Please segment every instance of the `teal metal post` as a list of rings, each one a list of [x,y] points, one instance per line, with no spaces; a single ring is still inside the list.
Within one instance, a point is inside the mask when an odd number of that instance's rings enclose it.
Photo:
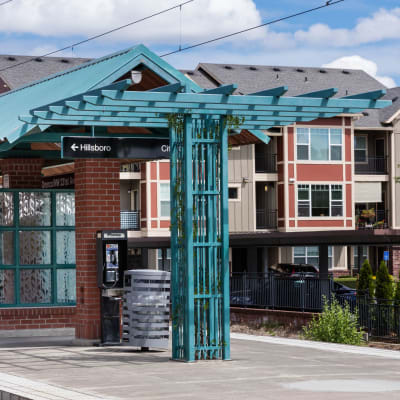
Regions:
[[[220,173],[220,184],[221,198],[220,202],[221,212],[221,269],[222,291],[222,332],[223,352],[222,357],[225,361],[230,359],[230,304],[229,281],[229,227],[228,204],[228,130],[225,122],[222,118],[220,121],[220,152],[221,156]]]
[[[177,259],[178,244],[177,207],[177,192],[176,188],[177,182],[177,136],[175,128],[170,128],[170,186],[171,210],[171,277],[172,322],[172,359],[179,359],[179,326],[178,315],[179,311],[178,309],[179,297],[178,293],[179,283],[178,279],[179,275]]]
[[[192,158],[193,151],[192,142],[192,136],[193,124],[191,116],[185,115],[184,120],[184,208],[184,235],[185,233],[184,241],[185,245],[184,250],[185,251],[186,283],[185,309],[184,346],[185,360],[189,362],[195,360],[195,346],[194,339],[195,335],[194,312],[194,291],[193,239],[193,192],[192,175],[193,177]]]

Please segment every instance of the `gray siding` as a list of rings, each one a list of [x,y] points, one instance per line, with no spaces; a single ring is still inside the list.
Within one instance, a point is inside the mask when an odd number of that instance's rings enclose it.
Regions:
[[[394,151],[391,152],[394,158],[394,174],[393,172],[394,177],[400,177],[400,121],[398,121],[394,128]],[[400,183],[394,184],[394,203],[391,211],[395,213],[395,227],[398,228],[400,227]]]
[[[241,146],[239,149],[233,149],[229,151],[229,158],[228,162],[229,168],[228,176],[229,184],[239,188],[240,194],[240,201],[229,201],[229,228],[230,232],[243,232],[255,230],[255,211],[254,206],[255,202],[254,161],[254,145]]]

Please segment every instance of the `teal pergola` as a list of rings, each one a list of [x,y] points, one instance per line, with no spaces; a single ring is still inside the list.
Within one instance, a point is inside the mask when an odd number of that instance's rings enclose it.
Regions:
[[[171,217],[173,358],[188,361],[199,359],[230,359],[229,319],[229,278],[228,197],[228,134],[238,134],[243,128],[267,143],[268,138],[264,131],[272,127],[288,125],[320,118],[327,118],[346,113],[359,113],[368,108],[383,108],[391,103],[379,99],[385,92],[381,90],[342,98],[333,98],[337,89],[330,89],[306,94],[296,97],[284,97],[287,87],[279,87],[248,95],[233,95],[236,85],[228,85],[196,93],[191,92],[181,83],[170,84],[147,92],[128,91],[131,81],[123,81],[113,86],[83,94],[32,110],[29,115],[19,117],[23,123],[44,126],[109,126],[144,127],[153,129],[168,128],[171,150]]]

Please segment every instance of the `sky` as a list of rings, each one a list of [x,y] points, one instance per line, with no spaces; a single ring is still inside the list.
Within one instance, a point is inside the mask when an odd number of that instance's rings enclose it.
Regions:
[[[345,0],[336,4],[305,14],[206,45],[165,57],[166,61],[181,69],[194,69],[199,62],[230,63],[264,65],[352,68],[363,69],[388,87],[400,86],[400,0]],[[278,0],[194,0],[186,5],[119,31],[56,54],[71,57],[98,57],[142,43],[159,55],[241,30],[325,4],[327,0]],[[13,0],[0,6],[0,54],[42,55],[111,29],[150,15],[183,2],[183,0]]]

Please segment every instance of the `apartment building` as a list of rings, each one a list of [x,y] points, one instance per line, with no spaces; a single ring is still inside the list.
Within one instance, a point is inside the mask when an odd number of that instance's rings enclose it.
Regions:
[[[304,263],[319,264],[319,247],[313,243],[323,232],[327,245],[330,241],[330,233],[339,235],[344,231],[356,237],[358,233],[383,234],[389,230],[399,229],[400,217],[396,211],[396,200],[400,195],[400,185],[395,184],[395,177],[399,176],[400,152],[400,114],[399,87],[387,91],[385,98],[393,101],[393,105],[383,110],[375,110],[356,115],[344,114],[338,117],[323,115],[316,120],[268,130],[269,142],[244,145],[232,138],[232,146],[229,155],[229,219],[232,245],[230,255],[232,272],[264,272],[275,263]],[[195,71],[185,71],[186,75],[206,89],[234,82],[238,84],[236,93],[243,94],[253,93],[268,88],[286,85],[290,88],[286,95],[293,96],[334,87],[338,89],[336,97],[351,96],[358,93],[384,89],[383,85],[363,71],[323,68],[210,64],[199,64]],[[169,253],[165,248],[169,234],[169,161],[142,163],[135,179],[121,180],[121,204],[127,197],[134,206],[132,213],[141,214],[130,237],[158,237],[164,249],[141,249],[131,250],[141,255],[141,263],[150,267],[169,268]],[[329,269],[335,274],[348,274],[358,269],[363,260],[368,258],[375,270],[386,251],[390,252],[389,267],[395,274],[398,270],[398,249],[384,245],[364,245],[360,240],[355,244],[328,245]],[[307,245],[292,246],[293,238],[304,236],[307,231],[309,239]],[[258,245],[241,245],[247,233],[256,235]],[[279,234],[281,246],[272,246],[270,241]]]
[[[393,105],[380,111],[374,110],[358,115],[343,115],[335,118],[325,115],[311,123],[300,123],[282,128],[273,128],[268,131],[269,141],[247,145],[244,135],[230,137],[229,168],[229,217],[232,247],[230,253],[232,271],[266,271],[269,266],[280,262],[311,263],[319,265],[319,247],[313,242],[323,234],[328,244],[334,232],[361,233],[368,232],[383,233],[400,228],[400,213],[396,212],[396,203],[400,198],[400,185],[395,184],[395,177],[400,175],[400,111],[399,88],[389,89],[385,98],[393,100]],[[144,163],[121,163],[121,227],[129,229],[131,265],[169,269],[169,161],[161,160]],[[200,63],[193,71],[182,71],[205,90],[235,82],[238,86],[236,94],[254,93],[267,88],[286,86],[290,89],[285,95],[292,96],[334,87],[338,89],[337,98],[385,88],[384,86],[363,71],[321,68],[219,64]],[[6,70],[0,75],[0,92],[16,88],[43,77],[83,63],[88,59],[50,57],[45,60],[24,56],[0,56],[1,69],[23,61],[33,61],[19,67]],[[328,249],[329,266],[334,273],[346,274],[358,268],[363,259],[368,258],[376,269],[384,251],[390,250],[390,268],[396,272],[400,262],[397,250],[381,245],[362,246],[359,242],[355,245],[331,245]],[[43,170],[45,187],[72,187],[74,166],[70,163]],[[162,80],[154,74],[147,76],[141,90],[163,85]],[[303,237],[308,237],[306,245],[293,246],[294,238]],[[256,243],[248,246],[249,241]]]

